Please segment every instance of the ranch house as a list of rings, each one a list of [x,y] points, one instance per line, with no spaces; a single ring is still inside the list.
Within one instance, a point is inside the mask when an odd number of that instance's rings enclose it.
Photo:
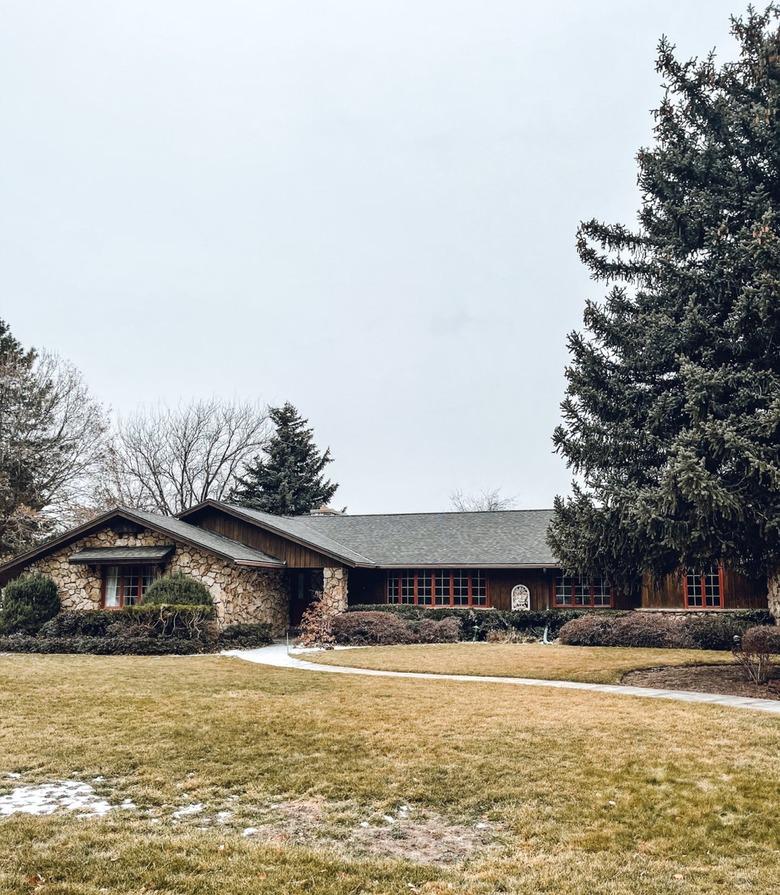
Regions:
[[[645,575],[633,598],[612,588],[604,577],[588,579],[564,575],[545,538],[552,510],[530,510],[359,515],[321,514],[285,518],[208,499],[174,518],[128,508],[114,509],[0,566],[0,587],[23,572],[37,570],[56,580],[64,609],[118,608],[142,602],[146,587],[160,574],[178,570],[203,582],[213,596],[220,623],[267,622],[277,636],[296,625],[315,592],[322,591],[328,611],[336,614],[351,604],[408,604],[431,608],[470,607],[477,609],[641,609],[649,611],[721,611],[767,607],[766,582],[751,581],[722,566],[680,571],[657,580]]]

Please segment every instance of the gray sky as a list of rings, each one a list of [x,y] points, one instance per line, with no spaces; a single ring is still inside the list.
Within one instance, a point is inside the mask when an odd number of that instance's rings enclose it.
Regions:
[[[577,260],[573,237],[580,218],[633,221],[637,204],[634,152],[649,140],[652,109],[661,95],[653,64],[656,39],[665,31],[685,55],[702,54],[715,45],[729,56],[728,14],[740,10],[733,0],[594,0],[544,5],[513,0],[210,0],[2,0],[0,36],[0,312],[23,342],[54,349],[80,366],[98,397],[122,414],[140,404],[214,395],[296,403],[337,458],[331,473],[342,485],[333,503],[361,512],[447,509],[451,491],[500,487],[523,507],[548,506],[570,478],[549,441],[564,388],[565,334],[579,324],[585,297],[601,295]]]

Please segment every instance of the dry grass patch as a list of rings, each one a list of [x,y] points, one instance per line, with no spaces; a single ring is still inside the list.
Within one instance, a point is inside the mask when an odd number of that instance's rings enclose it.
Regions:
[[[604,683],[616,683],[629,671],[668,665],[724,664],[733,661],[730,654],[720,651],[622,648],[616,647],[579,647],[556,644],[497,644],[481,643],[467,643],[391,646],[320,652],[305,655],[307,660],[325,664],[396,671],[512,677]]]
[[[0,891],[14,895],[98,895],[102,892],[197,895],[407,893],[606,895],[657,895],[770,891],[780,885],[777,804],[780,797],[780,725],[771,717],[710,706],[693,706],[530,688],[324,675],[267,668],[220,657],[173,658],[0,656],[0,796],[18,785],[75,779],[93,782],[97,794],[115,804],[130,798],[138,809],[80,821],[72,814],[0,818]],[[174,811],[201,803],[203,811],[173,819]],[[399,820],[400,806],[410,806],[406,825]],[[264,833],[243,835],[252,826]]]

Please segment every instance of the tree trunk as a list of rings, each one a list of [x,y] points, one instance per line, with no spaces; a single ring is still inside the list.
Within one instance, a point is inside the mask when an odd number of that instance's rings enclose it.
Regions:
[[[768,597],[768,609],[773,616],[776,624],[780,624],[780,566],[775,566],[769,573],[767,577]]]

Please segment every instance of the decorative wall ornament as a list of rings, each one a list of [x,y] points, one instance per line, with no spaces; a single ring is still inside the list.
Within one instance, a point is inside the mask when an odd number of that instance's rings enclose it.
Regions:
[[[513,587],[511,593],[511,607],[512,611],[529,611],[531,608],[531,600],[529,588],[521,583]]]

